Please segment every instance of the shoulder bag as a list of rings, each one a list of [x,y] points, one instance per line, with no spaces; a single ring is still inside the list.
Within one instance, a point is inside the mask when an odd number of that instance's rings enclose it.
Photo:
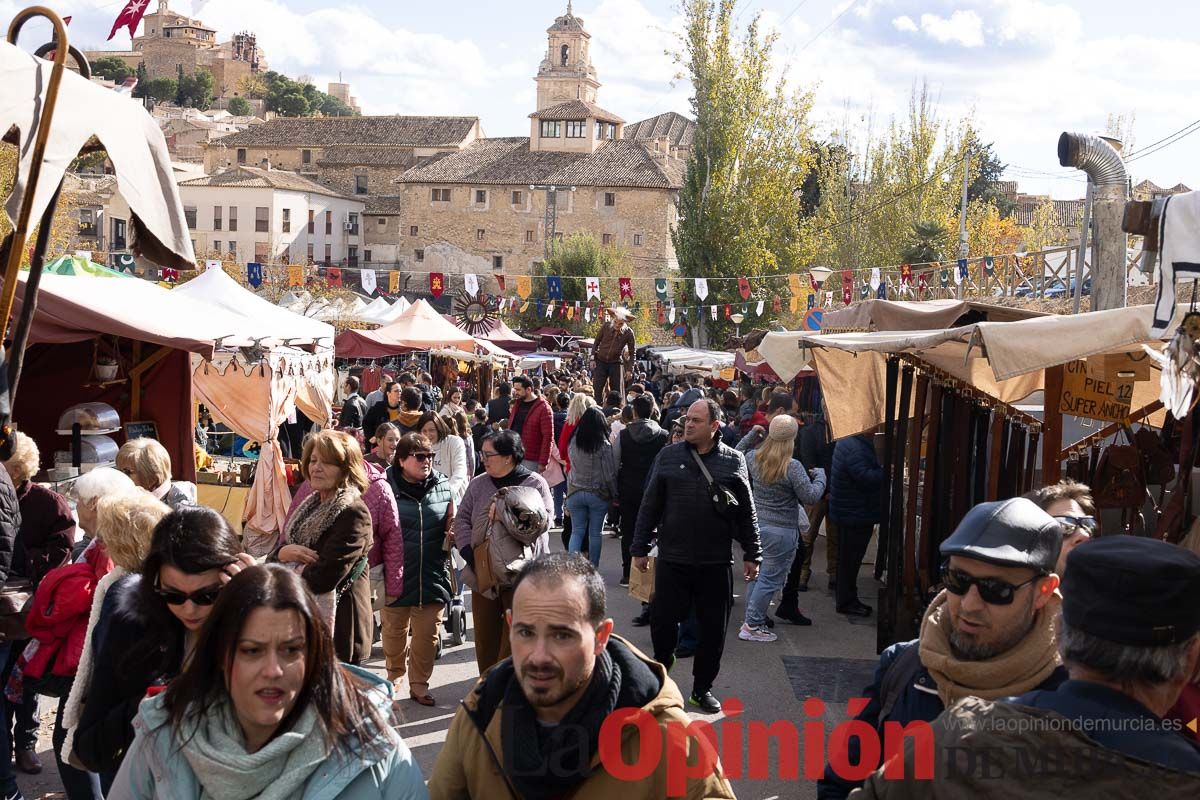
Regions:
[[[707,491],[716,513],[724,517],[731,513],[731,509],[739,505],[736,495],[730,490],[715,481],[706,467],[697,451],[689,447],[690,454],[699,467],[707,483]]]

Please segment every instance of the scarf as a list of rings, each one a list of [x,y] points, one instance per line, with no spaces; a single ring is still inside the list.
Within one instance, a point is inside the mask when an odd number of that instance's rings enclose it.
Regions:
[[[518,464],[512,471],[503,477],[499,478],[490,478],[499,491],[499,489],[522,484],[525,480],[533,472],[522,465]]]
[[[1023,694],[1035,688],[1048,678],[1061,663],[1056,647],[1054,622],[1061,599],[1056,592],[1044,607],[1036,612],[1033,625],[1028,634],[1013,648],[984,661],[962,661],[952,653],[949,636],[952,624],[946,605],[948,594],[944,589],[931,603],[922,623],[919,642],[920,660],[937,683],[939,696],[947,708],[965,697],[973,696],[988,700]]]
[[[556,726],[546,727],[538,723],[535,711],[526,698],[515,673],[511,676],[504,696],[502,742],[505,769],[520,797],[530,800],[553,800],[567,795],[591,774],[592,755],[596,752],[600,729],[605,719],[616,707],[622,684],[622,671],[606,651],[597,658],[590,683],[581,698]],[[586,745],[581,746],[580,735],[587,735]]]
[[[315,770],[324,763],[328,755],[323,735],[317,723],[317,713],[310,705],[291,729],[278,735],[255,753],[246,752],[243,734],[229,701],[225,701],[200,714],[194,725],[190,739],[186,738],[181,750],[201,785],[201,800],[281,800],[300,796],[306,783]]]
[[[315,549],[315,545],[330,527],[338,516],[361,497],[359,490],[349,487],[342,487],[328,503],[322,503],[319,493],[315,491],[303,500],[285,527],[285,537],[287,542]]]

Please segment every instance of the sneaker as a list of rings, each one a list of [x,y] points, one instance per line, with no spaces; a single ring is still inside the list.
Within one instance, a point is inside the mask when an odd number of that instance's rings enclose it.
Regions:
[[[781,619],[794,625],[807,626],[812,625],[812,621],[796,608],[792,607],[788,608],[781,608],[776,611],[776,616]]]
[[[701,712],[711,714],[716,714],[721,712],[722,708],[720,703],[709,690],[699,695],[693,692],[689,698],[689,705],[699,708]]]
[[[629,583],[629,577],[623,577],[618,582],[619,586],[628,587]]]
[[[757,642],[773,642],[777,640],[777,635],[771,632],[764,627],[758,628],[752,628],[748,624],[743,623],[738,635],[739,640]]]
[[[685,646],[679,645],[675,651],[675,657],[678,659],[683,659],[693,657],[695,652],[694,648],[690,648]]]

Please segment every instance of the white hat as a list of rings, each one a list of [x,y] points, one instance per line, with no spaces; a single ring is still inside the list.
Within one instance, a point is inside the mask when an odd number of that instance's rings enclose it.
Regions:
[[[608,313],[617,318],[627,321],[633,316],[632,312],[628,309],[622,306],[616,306],[608,308]]]

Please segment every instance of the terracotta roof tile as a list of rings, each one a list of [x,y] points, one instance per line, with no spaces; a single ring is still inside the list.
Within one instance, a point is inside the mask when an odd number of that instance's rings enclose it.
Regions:
[[[384,196],[372,195],[365,198],[366,206],[364,212],[366,215],[389,216],[396,216],[402,213],[402,204],[403,198],[399,196]]]
[[[347,197],[291,171],[251,167],[240,165],[203,177],[179,182],[180,187],[205,187],[209,186],[239,188],[269,188],[312,193],[335,197]]]
[[[529,117],[544,120],[575,120],[593,117],[601,121],[622,124],[626,122],[621,117],[594,104],[579,100],[570,100],[550,106],[530,114]]]
[[[387,166],[410,167],[415,163],[412,147],[344,146],[334,146],[324,150],[318,160],[319,165]]]
[[[593,153],[530,151],[528,137],[482,139],[465,150],[436,156],[404,173],[398,181],[406,183],[504,184],[509,185],[545,184],[676,189],[681,188],[685,166],[684,161],[652,153],[644,145],[622,140],[605,142]]]
[[[374,145],[401,147],[444,147],[460,145],[478,122],[478,117],[386,116],[361,116],[357,117],[292,118],[277,118],[228,137],[222,144],[233,146],[300,146],[327,147],[339,145],[361,146]]]
[[[641,141],[651,141],[657,139],[666,139],[674,147],[691,147],[697,123],[692,120],[675,112],[667,112],[656,116],[626,125],[624,129],[624,138],[628,140]]]

